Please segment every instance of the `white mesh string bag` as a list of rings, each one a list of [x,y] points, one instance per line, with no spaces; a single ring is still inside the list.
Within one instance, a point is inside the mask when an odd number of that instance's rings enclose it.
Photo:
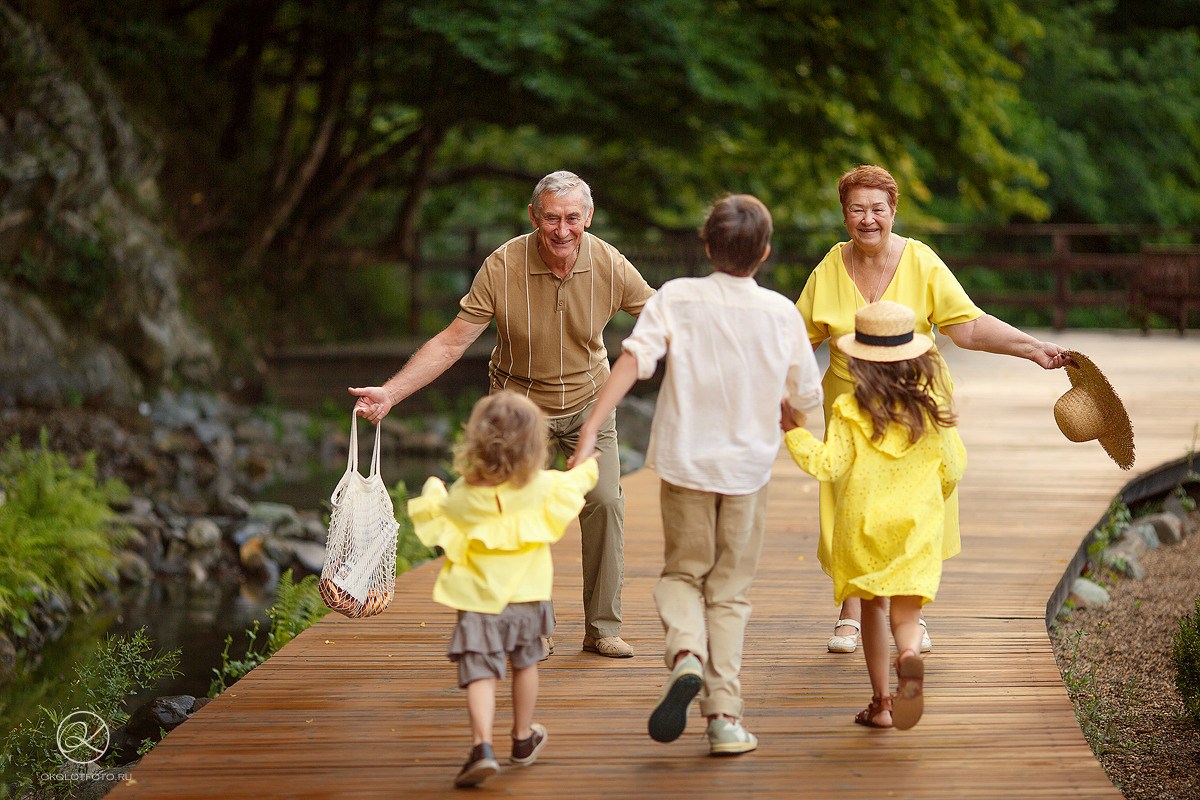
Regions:
[[[376,428],[370,472],[366,478],[360,474],[358,460],[357,415],[353,415],[347,469],[331,495],[332,508],[324,563],[319,587],[322,598],[331,609],[355,618],[379,614],[389,605],[394,595],[397,536],[398,526],[389,494],[380,474],[380,431]]]

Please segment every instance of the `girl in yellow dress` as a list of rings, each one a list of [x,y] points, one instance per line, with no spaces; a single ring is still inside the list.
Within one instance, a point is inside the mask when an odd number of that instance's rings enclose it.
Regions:
[[[597,483],[596,459],[588,459],[568,472],[541,469],[547,454],[547,426],[541,411],[527,398],[505,390],[480,400],[472,411],[453,463],[462,477],[447,490],[440,479],[429,477],[421,496],[410,501],[408,509],[421,542],[444,551],[445,562],[434,587],[433,600],[459,611],[447,656],[458,665],[458,685],[466,689],[473,745],[468,759],[454,781],[456,786],[476,786],[500,769],[492,748],[496,685],[505,675],[506,662],[511,663],[513,716],[511,764],[525,767],[535,762],[548,737],[545,727],[532,721],[538,688],[537,664],[546,654],[543,638],[553,634],[551,543],[558,541],[583,507],[584,495]]]
[[[823,482],[839,481],[841,492],[834,519],[830,564],[837,604],[853,596],[863,601],[863,644],[873,695],[870,705],[855,717],[855,722],[873,727],[912,728],[923,711],[923,662],[920,653],[920,608],[934,599],[940,581],[947,502],[965,468],[966,454],[940,384],[945,372],[930,337],[914,332],[914,312],[908,307],[888,300],[864,306],[855,316],[855,332],[839,338],[835,344],[846,356],[855,387],[833,403],[824,444],[801,426],[803,420],[784,409],[785,442],[797,465]],[[899,655],[896,664],[898,685],[895,697],[889,692],[888,633],[889,599],[891,628]]]

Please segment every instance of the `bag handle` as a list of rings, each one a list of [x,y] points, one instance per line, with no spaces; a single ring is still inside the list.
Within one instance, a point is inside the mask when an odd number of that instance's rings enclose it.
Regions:
[[[359,472],[358,444],[357,424],[359,416],[352,411],[352,420],[347,467],[347,471]],[[381,423],[376,425],[371,464],[368,478],[378,475],[380,471],[381,445]]]

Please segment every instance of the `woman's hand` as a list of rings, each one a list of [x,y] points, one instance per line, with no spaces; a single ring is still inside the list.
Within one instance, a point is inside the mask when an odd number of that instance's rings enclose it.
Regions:
[[[1028,358],[1047,370],[1061,368],[1073,363],[1070,359],[1067,350],[1053,343],[1039,341],[1035,344]]]

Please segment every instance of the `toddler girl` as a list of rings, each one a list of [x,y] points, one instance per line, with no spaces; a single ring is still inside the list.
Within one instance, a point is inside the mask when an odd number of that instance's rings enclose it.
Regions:
[[[873,695],[870,705],[856,716],[854,722],[872,727],[912,728],[922,715],[924,667],[920,654],[919,608],[934,599],[940,581],[944,502],[962,476],[967,458],[951,412],[943,403],[942,368],[930,338],[914,334],[914,311],[900,304],[884,300],[864,307],[855,314],[855,332],[839,338],[835,345],[847,355],[856,389],[835,400],[824,444],[800,427],[804,419],[784,408],[785,443],[797,465],[820,480],[839,483],[831,562],[836,604],[851,596],[863,599],[863,644]],[[887,620],[889,600],[891,629],[898,652],[896,696],[889,693]]]
[[[410,501],[408,508],[420,541],[445,551],[445,562],[434,587],[433,600],[459,611],[447,656],[458,665],[458,684],[466,690],[473,745],[466,763],[455,779],[456,787],[476,786],[500,769],[491,747],[496,685],[505,675],[506,661],[511,662],[513,718],[511,764],[525,767],[535,762],[547,739],[546,728],[532,721],[538,688],[537,663],[546,655],[543,640],[553,632],[551,543],[559,540],[583,507],[584,495],[595,485],[598,473],[595,459],[588,459],[567,473],[541,469],[547,457],[547,426],[540,409],[522,395],[504,391],[482,399],[474,406],[453,463],[462,477],[447,490],[437,477],[427,480],[421,496]]]

